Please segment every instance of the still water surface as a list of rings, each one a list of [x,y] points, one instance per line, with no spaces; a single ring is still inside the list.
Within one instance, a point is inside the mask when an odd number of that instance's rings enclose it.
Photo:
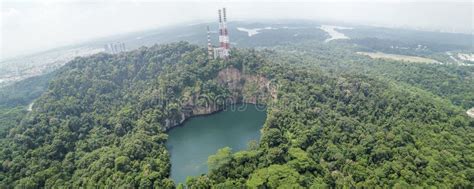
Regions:
[[[260,131],[266,118],[266,111],[260,107],[250,104],[238,105],[247,107],[242,110],[236,110],[236,108],[232,108],[210,115],[191,118],[182,125],[172,129],[167,133],[169,134],[167,145],[171,155],[171,178],[177,183],[185,183],[186,176],[196,176],[207,172],[207,157],[216,153],[218,149],[228,146],[232,148],[234,152],[240,150],[246,149],[249,141],[254,140],[258,140],[260,136]]]

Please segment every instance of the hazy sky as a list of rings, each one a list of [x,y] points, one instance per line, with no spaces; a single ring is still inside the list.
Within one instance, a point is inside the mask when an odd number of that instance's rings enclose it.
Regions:
[[[15,0],[0,0],[1,18],[0,59],[45,50],[52,48],[85,41],[99,37],[128,32],[161,27],[184,22],[189,23],[216,20],[216,8],[227,7],[229,20],[297,18],[310,19],[324,21],[335,21],[359,24],[395,27],[405,27],[429,29],[441,29],[447,31],[470,33],[474,32],[473,13],[474,6],[472,1],[458,0],[450,1],[416,0],[378,0],[374,1],[348,0],[292,1],[249,1],[163,1],[141,0],[124,0],[114,1],[110,0],[86,1],[74,0],[70,1],[60,0]]]

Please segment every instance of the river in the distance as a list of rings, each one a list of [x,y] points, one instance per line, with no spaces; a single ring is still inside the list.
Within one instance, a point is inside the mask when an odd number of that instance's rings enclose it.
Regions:
[[[243,104],[247,107],[243,110],[238,110],[231,108],[211,115],[194,117],[186,121],[183,125],[171,129],[168,133],[167,147],[171,155],[171,178],[177,183],[185,183],[186,176],[197,176],[207,172],[207,159],[209,155],[215,154],[217,150],[226,146],[232,148],[233,152],[246,149],[249,141],[254,140],[258,140],[260,136],[260,131],[266,119],[266,111],[261,108],[251,104]],[[236,105],[238,107],[243,105]]]

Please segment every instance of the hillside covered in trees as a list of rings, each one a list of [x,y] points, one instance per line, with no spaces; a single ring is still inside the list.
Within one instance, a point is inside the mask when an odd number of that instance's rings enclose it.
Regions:
[[[230,102],[213,99],[230,99],[234,102],[261,103],[267,105],[267,117],[259,144],[249,146],[248,150],[235,152],[225,147],[208,158],[209,174],[188,178],[185,185],[191,188],[279,188],[370,187],[374,186],[408,188],[417,186],[426,187],[430,186],[470,188],[474,182],[474,120],[468,118],[461,107],[473,102],[453,99],[445,100],[438,93],[453,96],[449,90],[428,87],[429,83],[413,85],[404,77],[396,77],[393,71],[388,78],[376,77],[383,68],[367,70],[361,65],[349,69],[366,71],[340,71],[346,64],[336,62],[332,66],[315,59],[305,58],[308,54],[290,55],[274,51],[260,51],[241,49],[233,49],[230,61],[207,60],[206,49],[181,42],[140,49],[117,55],[101,54],[75,59],[56,72],[47,90],[35,102],[32,112],[15,114],[17,118],[9,121],[12,128],[2,133],[0,161],[0,187],[11,188],[101,187],[162,188],[184,187],[170,180],[170,156],[165,145],[167,138],[166,129],[180,123],[185,117],[216,111]],[[213,101],[202,100],[201,95]],[[468,89],[459,93],[473,92]]]

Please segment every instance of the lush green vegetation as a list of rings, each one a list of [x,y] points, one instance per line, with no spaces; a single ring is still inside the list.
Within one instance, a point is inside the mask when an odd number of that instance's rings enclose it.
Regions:
[[[278,51],[234,50],[230,61],[207,60],[205,49],[184,42],[141,49],[118,55],[99,54],[85,58],[76,58],[59,71],[47,90],[36,102],[33,111],[28,114],[12,114],[25,117],[11,121],[15,124],[1,141],[0,187],[12,188],[97,187],[172,188],[176,185],[169,177],[170,168],[169,155],[164,143],[167,139],[164,126],[171,119],[179,119],[188,107],[190,98],[194,106],[204,106],[205,102],[195,98],[199,95],[210,97],[229,97],[234,95],[228,86],[216,81],[219,71],[229,67],[237,68],[245,75],[256,75],[268,78],[277,89],[277,99],[263,102],[267,104],[267,118],[259,144],[252,143],[246,151],[234,152],[225,147],[209,158],[209,174],[190,178],[185,184],[192,188],[228,187],[273,188],[370,187],[374,186],[407,188],[418,186],[427,186],[471,188],[474,181],[473,155],[474,121],[466,116],[459,105],[467,106],[473,101],[463,97],[459,103],[452,97],[461,93],[472,93],[472,88],[454,90],[442,89],[430,84],[442,81],[431,76],[432,82],[421,82],[439,69],[421,66],[412,72],[386,70],[397,66],[389,62],[376,63],[349,50],[323,46],[313,48],[314,52],[285,53]],[[441,67],[445,69],[445,77],[452,77],[453,82],[446,87],[458,87],[470,84],[457,75],[464,73]],[[223,107],[225,102],[216,102],[216,106]],[[445,95],[451,102],[436,95]],[[465,75],[473,74],[466,70]],[[381,77],[382,73],[390,77]]]
[[[43,75],[34,77],[26,79],[4,87],[0,87],[0,140],[6,140],[6,136],[7,136],[10,129],[20,124],[20,123],[23,118],[27,113],[28,106],[37,98],[47,89],[48,82],[54,77],[54,73],[51,73]],[[2,149],[8,147],[4,146],[0,146]]]
[[[22,119],[26,114],[26,110],[23,106],[19,106],[19,107],[12,108],[0,107],[0,139],[4,139],[7,136],[9,129],[14,127],[20,123]]]
[[[357,27],[350,30],[345,30],[342,32],[351,38],[351,42],[358,44],[370,49],[390,53],[414,55],[424,55],[438,52],[442,52],[456,50],[468,50],[472,51],[473,47],[471,41],[473,36],[469,34],[458,34],[452,33],[434,32],[411,30],[387,28],[361,27]]]
[[[49,81],[53,78],[55,73],[53,72],[43,75],[37,76],[20,81],[4,87],[0,87],[0,106],[7,107],[25,106],[31,103],[35,99],[39,97],[47,88]]]
[[[343,75],[333,78],[324,76],[315,69],[305,68],[285,69],[277,68],[270,73],[279,73],[275,78],[279,83],[279,100],[270,106],[268,116],[259,148],[233,154],[224,149],[209,158],[211,171],[208,175],[188,180],[187,185],[206,187],[213,185],[225,187],[267,187],[274,188],[278,186],[294,188],[349,187],[370,187],[374,186],[408,188],[417,186],[426,187],[431,186],[448,187],[472,187],[473,173],[472,163],[473,152],[472,139],[474,122],[466,117],[461,110],[450,103],[422,90],[405,85],[354,75]]]
[[[26,188],[64,186],[77,187],[88,187],[108,185],[115,186],[145,187],[156,186],[169,187],[174,185],[169,178],[169,155],[164,145],[167,135],[163,132],[166,119],[180,116],[180,112],[185,111],[180,105],[181,97],[198,93],[204,96],[230,95],[225,88],[215,81],[218,71],[233,64],[241,69],[257,66],[261,60],[255,53],[249,52],[225,64],[220,61],[208,61],[203,49],[183,43],[176,44],[144,48],[119,56],[100,54],[85,58],[77,58],[69,63],[59,71],[47,90],[36,102],[33,111],[25,117],[20,124],[10,130],[6,139],[2,141],[2,152],[0,157],[2,162],[0,178],[4,187],[13,187]]]
[[[356,54],[357,49],[350,45],[347,45],[343,42],[329,45],[319,43],[316,41],[310,41],[305,43],[282,46],[274,48],[284,56],[272,56],[273,61],[283,60],[302,66],[316,66],[321,69],[334,75],[353,74],[363,74],[383,80],[396,81],[423,89],[441,97],[448,99],[455,105],[468,109],[474,106],[474,96],[472,95],[474,90],[474,66],[468,66],[444,65],[403,62],[387,60],[373,60],[368,57]]]

